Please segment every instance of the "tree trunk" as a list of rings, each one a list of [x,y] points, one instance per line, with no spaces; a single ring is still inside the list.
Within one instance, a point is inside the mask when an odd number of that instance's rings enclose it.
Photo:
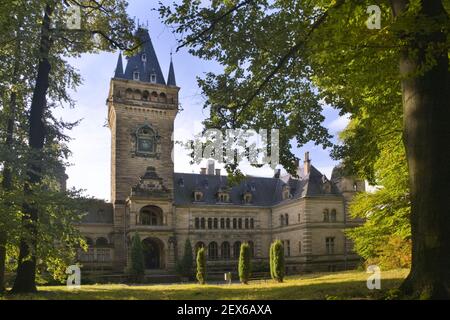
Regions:
[[[5,109],[7,116],[5,145],[10,155],[13,155],[13,147],[17,105],[17,91],[12,91],[9,98],[8,109]],[[15,58],[11,80],[11,84],[14,89],[19,80],[19,71],[21,60],[21,38],[20,28],[23,21],[22,17],[19,15],[17,22],[16,35]],[[0,292],[5,292],[6,251],[6,246],[8,238],[7,229],[3,230],[0,230]],[[13,176],[12,163],[12,159],[7,159],[4,163],[2,186],[3,190],[8,191],[12,190],[12,182]]]
[[[404,34],[407,38],[409,52],[403,52],[400,63],[400,71],[403,78],[402,89],[404,116],[404,139],[409,169],[411,206],[412,258],[412,265],[410,273],[400,288],[403,294],[413,298],[436,299],[450,299],[450,216],[448,200],[450,193],[450,92],[449,65],[447,49],[435,50],[431,53],[436,60],[435,65],[419,75],[410,75],[427,62],[426,49],[432,46],[445,44],[447,35],[441,29],[425,34]],[[439,19],[440,25],[449,24],[448,16],[440,1],[436,0],[422,1],[421,14],[431,21]],[[397,16],[406,10],[406,0],[392,1],[394,14]],[[417,55],[409,54],[416,49]]]
[[[51,68],[49,60],[49,53],[51,44],[50,33],[51,16],[53,11],[53,5],[46,4],[42,26],[39,52],[40,56],[37,77],[30,109],[29,124],[29,144],[31,151],[30,161],[28,165],[27,176],[27,181],[25,184],[25,194],[29,194],[33,191],[33,187],[41,182],[42,160],[41,152],[43,148],[45,140],[45,131],[43,117],[46,106],[46,97],[49,85],[49,76]],[[36,224],[38,221],[38,208],[32,203],[25,203],[23,206],[23,224],[27,234],[27,238],[21,238],[17,274],[12,291],[12,293],[31,293],[37,291],[35,279],[36,275],[36,263],[37,231]]]

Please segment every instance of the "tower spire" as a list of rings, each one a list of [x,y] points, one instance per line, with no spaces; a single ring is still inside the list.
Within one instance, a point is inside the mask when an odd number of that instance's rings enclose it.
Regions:
[[[115,72],[115,78],[123,78],[124,74],[123,68],[122,55],[120,51],[117,64]]]
[[[176,81],[173,62],[172,55],[172,51],[170,54],[170,65],[169,69],[168,80],[167,84],[170,86],[176,86]]]

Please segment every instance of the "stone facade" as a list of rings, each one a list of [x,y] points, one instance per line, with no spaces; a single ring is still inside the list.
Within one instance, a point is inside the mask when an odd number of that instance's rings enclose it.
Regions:
[[[304,165],[298,168],[298,179],[291,176],[280,177],[278,172],[271,178],[250,177],[237,186],[228,186],[226,177],[212,167],[197,174],[175,173],[172,158],[174,121],[178,111],[178,89],[171,64],[168,85],[161,77],[159,62],[147,60],[156,58],[150,38],[144,34],[148,42],[144,49],[128,62],[127,70],[123,73],[121,58],[115,76],[111,81],[108,102],[108,121],[111,132],[111,203],[95,203],[79,228],[86,236],[90,245],[89,252],[80,254],[79,258],[84,266],[97,270],[124,272],[129,262],[131,238],[137,232],[143,241],[146,269],[161,272],[174,272],[176,260],[182,257],[186,239],[190,240],[194,248],[205,246],[207,250],[209,269],[220,272],[237,269],[237,251],[240,243],[249,242],[252,248],[254,264],[263,268],[268,265],[269,245],[276,239],[283,240],[288,272],[327,271],[354,268],[360,259],[352,250],[351,243],[344,236],[343,229],[358,225],[360,221],[351,220],[348,214],[348,204],[356,191],[364,191],[364,182],[342,175],[340,168],[334,169],[333,176],[330,181],[314,167],[306,153]],[[146,74],[148,78],[142,79],[141,74]]]

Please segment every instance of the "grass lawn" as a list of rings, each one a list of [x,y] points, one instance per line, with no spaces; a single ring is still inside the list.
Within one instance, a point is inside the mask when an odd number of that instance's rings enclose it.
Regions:
[[[253,281],[246,285],[237,284],[227,285],[211,285],[183,284],[159,285],[124,285],[119,284],[101,285],[83,285],[80,290],[69,290],[64,286],[45,286],[39,287],[39,293],[34,295],[13,296],[9,295],[0,296],[0,299],[49,299],[66,300],[75,299],[90,300],[103,299],[157,300],[161,299],[212,300],[224,300],[241,299],[245,300],[260,299],[284,299],[288,300],[303,299],[378,299],[383,297],[388,290],[397,288],[409,271],[405,269],[398,270],[382,271],[381,290],[367,290],[366,281],[370,275],[362,271],[351,271],[336,273],[324,273],[299,276],[291,276],[286,278],[284,283],[277,283],[271,280],[263,281]]]

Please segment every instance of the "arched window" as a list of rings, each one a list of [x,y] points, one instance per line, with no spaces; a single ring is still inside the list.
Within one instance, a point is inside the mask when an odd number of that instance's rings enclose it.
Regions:
[[[221,245],[221,258],[225,260],[226,260],[230,259],[230,246],[229,242],[223,242]]]
[[[104,237],[100,237],[96,239],[96,243],[95,243],[97,247],[103,247],[108,246],[108,240]]]
[[[221,229],[225,229],[225,220],[226,219],[222,218],[220,220],[220,227]]]
[[[202,201],[203,197],[203,193],[199,191],[196,191],[194,194],[194,200],[197,202]]]
[[[280,215],[280,226],[284,226],[284,215]]]
[[[163,214],[162,210],[158,207],[154,206],[147,206],[143,208],[142,208],[140,212],[140,224],[143,225],[155,226],[159,225],[163,225]]]
[[[238,228],[241,229],[242,229],[242,218],[239,218],[238,221]]]
[[[146,90],[144,91],[142,96],[143,100],[148,101],[150,96],[150,93]]]
[[[208,258],[211,260],[217,260],[218,256],[218,246],[216,242],[211,242],[208,246]]]
[[[150,127],[146,125],[138,129],[136,135],[137,142],[136,144],[137,152],[143,154],[151,154],[156,152],[156,135],[153,129]]]
[[[205,218],[201,218],[201,229],[205,229]]]
[[[325,222],[329,222],[330,220],[329,211],[328,209],[324,209],[323,214],[323,221]]]
[[[285,217],[285,225],[289,225],[289,216],[286,212]]]
[[[195,229],[200,229],[200,220],[197,216],[197,218],[195,218]]]
[[[233,257],[234,259],[238,259],[240,255],[240,252],[241,242],[238,241],[234,243],[233,248]]]
[[[246,193],[245,193],[243,197],[245,205],[246,204],[251,204],[252,200],[252,194],[248,192]]]
[[[129,88],[127,90],[126,88],[125,94],[126,98],[131,99],[133,96],[133,90]]]
[[[237,219],[235,218],[233,218],[233,229],[237,229]]]
[[[165,102],[167,101],[167,97],[165,93],[161,93],[159,97],[160,102],[166,103]]]
[[[228,219],[227,217],[226,222],[226,229],[230,229],[231,227],[230,222],[231,222],[229,217]]]
[[[254,229],[255,225],[254,227],[254,219],[252,218],[250,218],[250,229]]]
[[[249,219],[247,218],[245,218],[245,229],[249,229]]]
[[[208,229],[212,229],[213,225],[212,227],[212,218],[208,218]]]
[[[255,255],[254,245],[253,241],[248,241],[248,243],[250,251],[250,256],[252,259]]]
[[[218,229],[218,219],[216,218],[214,218],[213,223],[213,227],[214,229]]]
[[[332,209],[331,212],[330,218],[331,222],[336,222],[337,218],[337,216],[336,209]]]
[[[204,248],[205,246],[205,244],[204,243],[200,241],[201,242],[197,242],[195,246],[195,253],[197,256],[197,253],[200,248]]]

